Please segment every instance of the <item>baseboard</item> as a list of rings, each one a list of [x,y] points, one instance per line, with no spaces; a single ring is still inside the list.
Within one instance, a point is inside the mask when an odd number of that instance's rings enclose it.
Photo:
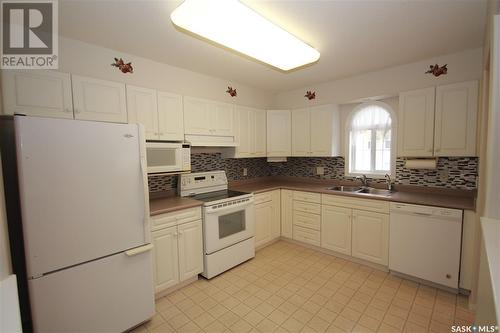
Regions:
[[[367,261],[362,259],[360,259],[331,250],[298,241],[289,238],[281,237],[278,239],[281,240],[308,248],[330,255],[349,261],[359,264],[362,264],[381,271],[389,272],[388,266],[385,266]]]

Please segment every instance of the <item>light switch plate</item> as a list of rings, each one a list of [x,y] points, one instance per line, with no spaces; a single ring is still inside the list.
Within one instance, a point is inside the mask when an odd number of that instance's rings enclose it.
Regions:
[[[324,167],[316,167],[316,175],[324,175]]]
[[[248,171],[247,168],[243,168],[243,176],[247,176],[248,175]]]

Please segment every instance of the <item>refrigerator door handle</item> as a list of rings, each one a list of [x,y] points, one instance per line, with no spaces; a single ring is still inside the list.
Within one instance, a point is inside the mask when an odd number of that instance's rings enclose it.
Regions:
[[[153,244],[149,244],[142,246],[125,251],[125,254],[130,257],[130,256],[134,256],[151,250],[153,248]]]

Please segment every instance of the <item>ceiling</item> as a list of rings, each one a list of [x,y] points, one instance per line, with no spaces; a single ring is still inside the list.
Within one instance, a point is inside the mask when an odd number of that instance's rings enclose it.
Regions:
[[[285,73],[178,31],[170,21],[169,15],[182,1],[115,0],[111,1],[87,0],[64,0],[59,2],[60,14],[59,28],[61,35],[71,38],[155,60],[163,63],[277,92],[283,91],[381,69],[463,50],[482,46],[486,15],[486,0],[345,0],[341,1],[311,0],[307,1],[289,0],[241,0],[247,5],[322,52],[317,64],[295,71]]]

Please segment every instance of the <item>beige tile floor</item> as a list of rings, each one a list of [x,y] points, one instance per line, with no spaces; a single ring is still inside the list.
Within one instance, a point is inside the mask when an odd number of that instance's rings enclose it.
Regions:
[[[156,301],[157,314],[150,321],[133,332],[235,332],[239,333],[254,332],[388,332],[450,332],[450,325],[471,325],[475,314],[467,309],[467,298],[399,278],[375,269],[287,242],[279,241],[257,252],[255,258],[211,280],[202,279]]]

